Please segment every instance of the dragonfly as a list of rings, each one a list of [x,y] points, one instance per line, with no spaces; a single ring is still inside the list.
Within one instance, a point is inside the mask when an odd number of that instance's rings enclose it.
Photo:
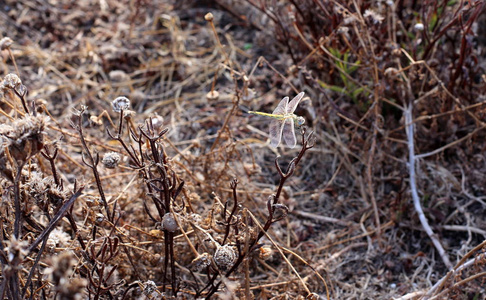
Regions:
[[[284,97],[272,113],[267,113],[255,111],[248,111],[248,113],[273,118],[270,123],[269,127],[270,143],[271,147],[277,148],[283,138],[285,142],[290,148],[294,148],[296,145],[295,125],[300,126],[304,124],[305,120],[303,117],[295,115],[294,112],[305,93],[301,92],[289,102],[289,97]]]

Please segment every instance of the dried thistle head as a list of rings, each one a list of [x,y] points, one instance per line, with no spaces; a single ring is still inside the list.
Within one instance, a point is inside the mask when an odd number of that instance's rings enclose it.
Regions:
[[[218,267],[220,269],[224,271],[229,270],[236,262],[238,258],[238,254],[235,248],[235,247],[228,245],[224,245],[219,247],[218,247],[214,254],[213,258],[215,263]]]
[[[52,176],[44,177],[41,172],[36,171],[32,171],[26,176],[27,182],[23,185],[26,191],[36,202],[41,207],[49,203],[50,203],[57,207],[64,199],[68,198],[68,192],[64,190],[56,185]]]
[[[5,76],[2,82],[2,88],[4,91],[4,92],[8,89],[13,89],[17,88],[22,85],[22,81],[20,79],[16,74],[10,73]]]
[[[65,247],[67,247],[69,242],[71,241],[71,238],[69,234],[62,230],[57,228],[55,228],[50,234],[48,239],[47,242],[47,247],[51,250],[52,250],[58,246]]]
[[[102,163],[105,167],[109,169],[113,169],[117,167],[121,159],[121,157],[119,153],[115,152],[107,152],[109,153],[105,153],[102,160]]]
[[[49,117],[41,115],[31,116],[33,115],[27,115],[22,118],[16,120],[10,125],[4,124],[0,125],[0,141],[2,144],[3,148],[8,148],[9,153],[16,161],[24,161],[36,154],[44,147],[44,130],[49,121]],[[0,155],[4,155],[3,151]]]
[[[121,96],[122,97],[117,97],[116,99],[112,101],[112,106],[113,110],[117,113],[119,113],[123,110],[127,110],[130,106],[130,101],[127,97]]]

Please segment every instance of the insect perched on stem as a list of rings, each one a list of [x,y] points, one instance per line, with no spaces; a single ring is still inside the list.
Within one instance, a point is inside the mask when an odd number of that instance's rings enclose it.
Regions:
[[[293,149],[296,145],[296,139],[294,123],[298,126],[304,125],[305,120],[303,117],[295,115],[294,112],[305,93],[301,92],[289,102],[289,97],[284,97],[273,112],[272,114],[254,111],[249,111],[248,113],[274,118],[270,123],[270,142],[271,146],[276,148],[280,144],[282,137],[287,145]]]

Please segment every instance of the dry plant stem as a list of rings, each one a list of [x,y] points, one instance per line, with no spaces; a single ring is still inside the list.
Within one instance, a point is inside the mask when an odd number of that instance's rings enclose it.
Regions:
[[[307,294],[311,294],[311,293],[304,281],[302,279],[297,271],[292,264],[287,258],[280,248],[279,246],[272,238],[264,229],[256,217],[249,211],[248,212],[249,214],[255,223],[269,240],[277,250],[278,251],[280,255],[291,269],[292,271],[297,277],[301,283],[304,289],[306,290]]]
[[[418,193],[416,182],[415,169],[416,160],[414,146],[414,126],[412,116],[412,112],[413,106],[411,102],[404,112],[405,116],[406,128],[407,139],[409,152],[409,159],[408,164],[410,180],[410,184],[411,192],[415,209],[421,222],[422,226],[433,243],[444,263],[449,270],[452,269],[453,266],[449,259],[446,252],[442,246],[437,236],[433,231],[429,224],[421,206],[420,199]]]
[[[57,147],[52,155],[47,145],[44,146],[44,151],[40,152],[42,156],[48,160],[50,164],[51,168],[52,175],[55,183],[58,188],[63,189],[63,184],[59,177],[55,163],[55,159],[57,158],[58,152]],[[75,236],[76,236],[79,243],[83,250],[86,250],[86,246],[83,239],[79,234],[78,228],[76,223],[70,210],[68,210],[66,215],[73,231]]]
[[[18,76],[20,77],[20,73],[17,65],[16,62],[15,58],[12,51],[11,50],[9,46],[7,49],[7,50],[12,61],[14,65],[14,67]]]
[[[278,156],[275,160],[275,164],[280,177],[279,185],[277,189],[277,193],[267,201],[268,216],[266,222],[259,232],[256,238],[249,243],[248,252],[243,254],[238,247],[239,253],[238,258],[234,265],[227,271],[224,277],[228,277],[237,269],[247,256],[247,255],[253,251],[258,242],[266,233],[274,222],[279,221],[274,218],[274,210],[279,201],[279,198],[284,186],[286,180],[292,176],[297,165],[298,165],[306,151],[314,147],[315,143],[314,131],[307,134],[307,130],[305,126],[303,126],[301,131],[302,137],[302,147],[297,157],[293,158],[289,164],[285,173],[281,169],[278,162]],[[207,284],[212,286],[205,298],[210,299],[214,293],[216,293],[223,281],[219,281],[217,284],[213,284],[218,274],[217,271],[215,275]],[[236,193],[236,186],[233,191]]]
[[[21,238],[21,223],[22,217],[20,199],[20,178],[22,173],[22,169],[26,162],[22,162],[18,167],[17,169],[17,173],[14,180],[14,200],[15,212],[14,231],[14,235],[16,239],[20,240]]]
[[[477,258],[470,259],[468,260],[469,256],[470,257],[479,251],[484,247],[486,246],[486,240],[480,244],[475,247],[468,252],[454,268],[454,269],[450,271],[429,290],[426,294],[424,299],[428,299],[428,297],[431,297],[435,291],[439,290],[444,286],[445,282],[455,274],[456,274],[461,271],[465,268],[472,265],[478,261]],[[482,255],[484,259],[484,254],[479,254]]]
[[[76,192],[76,184],[74,185],[75,193],[71,196],[69,200],[66,201],[53,217],[49,223],[43,231],[29,247],[27,252],[30,253],[37,247],[39,243],[46,239],[50,233],[61,219],[68,211],[71,207],[76,199],[80,196],[84,187],[80,187]]]
[[[82,113],[85,111],[81,111],[80,115],[78,117],[78,125],[72,124],[72,125],[77,132],[78,130],[80,140],[87,156],[90,162],[86,161],[84,154],[82,157],[83,162],[92,170],[97,185],[98,191],[100,195],[101,200],[105,209],[106,215],[111,223],[113,220],[113,216],[110,212],[101,182],[100,176],[98,171],[97,166],[99,162],[99,156],[100,155],[96,154],[96,158],[94,158],[90,150],[84,137],[82,126]]]
[[[33,265],[30,270],[28,276],[21,293],[21,299],[24,299],[28,288],[31,284],[31,281],[35,271],[36,271],[39,262],[41,258],[47,244],[47,238],[43,240],[41,247],[38,252]]]
[[[26,113],[29,114],[29,110],[28,110],[25,98],[26,91],[24,92],[20,92],[15,88],[13,90],[17,96],[18,96],[21,101],[21,103]]]

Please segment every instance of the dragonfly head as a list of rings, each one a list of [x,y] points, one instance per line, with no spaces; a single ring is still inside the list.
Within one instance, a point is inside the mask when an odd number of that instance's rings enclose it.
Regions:
[[[305,119],[303,117],[299,116],[298,116],[296,120],[297,126],[300,126],[304,124],[305,123]]]

